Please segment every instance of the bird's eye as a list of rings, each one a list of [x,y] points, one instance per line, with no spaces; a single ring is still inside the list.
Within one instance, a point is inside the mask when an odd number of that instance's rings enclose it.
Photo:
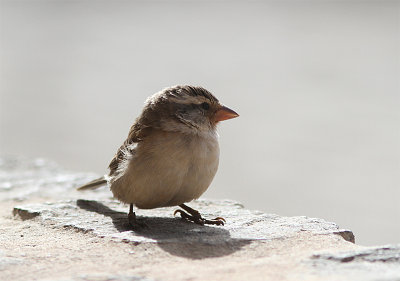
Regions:
[[[210,106],[207,102],[205,102],[201,104],[201,107],[205,110],[209,110]]]

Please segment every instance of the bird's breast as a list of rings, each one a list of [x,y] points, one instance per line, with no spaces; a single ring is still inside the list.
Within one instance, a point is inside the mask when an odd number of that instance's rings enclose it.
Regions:
[[[207,138],[195,138],[189,143],[187,152],[190,157],[189,165],[186,168],[186,173],[181,186],[174,197],[170,200],[169,205],[175,205],[190,201],[199,197],[205,192],[211,183],[215,175],[218,168],[219,158],[219,148],[217,136],[207,136]]]
[[[219,157],[219,148],[217,135],[213,134],[201,136],[180,134],[175,132],[166,132],[162,131],[154,134],[138,144],[132,154],[130,162],[123,174],[118,180],[111,184],[111,189],[116,197],[120,200],[127,203],[133,203],[140,208],[152,208],[177,205],[190,201],[198,197],[205,192],[214,177],[218,167]]]

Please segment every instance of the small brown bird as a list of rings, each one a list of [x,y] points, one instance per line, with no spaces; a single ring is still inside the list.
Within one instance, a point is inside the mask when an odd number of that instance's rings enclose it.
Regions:
[[[201,225],[208,224],[223,225],[225,220],[220,217],[210,220],[203,218],[199,212],[184,204],[200,197],[207,189],[211,183],[217,171],[219,160],[219,147],[216,126],[218,122],[239,116],[236,112],[224,106],[208,91],[201,87],[182,85],[164,89],[148,98],[141,114],[131,127],[127,138],[117,152],[109,165],[109,174],[104,176],[78,188],[78,190],[93,189],[104,184],[108,184],[114,196],[123,203],[131,204],[128,216],[129,222],[132,226],[139,224],[133,211],[133,205],[142,209],[148,209],[171,206],[179,206],[184,210],[176,210],[175,214],[180,213],[181,217]]]

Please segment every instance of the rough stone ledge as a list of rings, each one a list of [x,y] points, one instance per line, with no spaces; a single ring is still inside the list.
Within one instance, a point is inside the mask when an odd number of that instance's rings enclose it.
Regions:
[[[134,230],[127,224],[127,206],[111,200],[101,201],[79,199],[65,201],[23,205],[14,207],[13,214],[24,220],[37,218],[41,223],[63,228],[70,227],[77,229],[83,232],[90,232],[100,237],[111,237],[121,241],[139,243],[148,242],[199,243],[215,244],[228,243],[237,243],[241,244],[247,241],[258,240],[284,239],[302,232],[307,232],[317,235],[339,235],[348,241],[354,242],[354,236],[350,230],[341,230],[336,224],[320,219],[302,216],[294,217],[284,217],[245,209],[240,203],[228,200],[198,200],[189,204],[194,208],[200,210],[203,215],[210,218],[220,216],[224,217],[228,221],[224,227],[212,226],[201,226],[184,221],[177,217],[173,217],[173,208],[162,208],[151,210],[138,210],[138,218],[146,223],[148,227]]]
[[[400,244],[377,247],[363,247],[354,244],[354,234],[349,230],[340,229],[336,224],[320,219],[304,217],[286,217],[245,209],[240,203],[228,200],[198,200],[189,204],[208,218],[223,216],[228,222],[224,227],[200,226],[183,221],[173,215],[174,208],[165,208],[137,211],[138,218],[145,221],[149,228],[132,230],[127,223],[127,213],[128,207],[111,199],[111,193],[106,188],[88,192],[77,192],[75,187],[98,176],[93,174],[76,173],[65,171],[52,162],[41,159],[27,159],[19,157],[2,157],[0,163],[0,280],[159,280],[352,280],[400,280]]]
[[[79,186],[98,177],[98,175],[91,173],[79,173],[67,171],[52,161],[40,158],[34,159],[29,159],[22,157],[8,156],[4,156],[0,158],[0,202],[10,201],[11,200],[19,202],[28,201],[34,199],[48,199],[53,200],[85,198],[87,196],[92,199],[111,199],[111,193],[105,189],[100,189],[94,190],[89,193],[84,193],[76,191],[75,187]]]
[[[305,263],[310,264],[314,270],[313,271],[315,274],[320,276],[324,279],[340,274],[343,279],[355,280],[398,281],[400,280],[400,244],[398,245],[392,245],[372,247],[362,247],[350,250],[335,252],[313,254]]]
[[[361,250],[353,251],[341,252],[334,254],[330,253],[322,254],[316,254],[312,256],[312,259],[319,260],[327,260],[335,262],[347,263],[352,261],[363,262],[361,261],[373,262],[394,263],[398,263],[400,266],[400,245],[387,245],[389,246],[373,247]]]

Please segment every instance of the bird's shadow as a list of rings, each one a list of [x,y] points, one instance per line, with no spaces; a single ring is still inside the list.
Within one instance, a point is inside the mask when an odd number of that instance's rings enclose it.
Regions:
[[[115,228],[119,232],[123,232],[132,231],[132,236],[139,236],[156,240],[160,248],[173,255],[193,259],[200,259],[225,256],[232,254],[251,242],[249,239],[239,239],[231,238],[229,231],[223,227],[209,226],[202,226],[187,222],[177,218],[161,217],[151,216],[153,217],[144,217],[138,216],[138,219],[145,223],[148,227],[139,227],[135,230],[128,224],[127,213],[116,211],[97,201],[80,199],[76,201],[78,207],[87,211],[96,213],[110,217]]]

